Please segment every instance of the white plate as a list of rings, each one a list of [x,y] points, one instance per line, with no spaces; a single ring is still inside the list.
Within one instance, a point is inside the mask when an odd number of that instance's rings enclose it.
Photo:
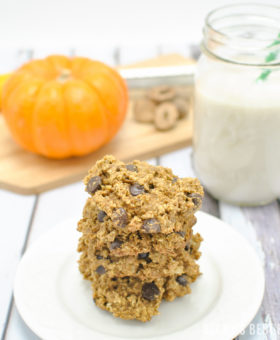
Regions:
[[[151,321],[144,324],[137,321],[127,321],[115,318],[111,314],[96,307],[92,299],[90,283],[82,279],[76,261],[78,257],[76,251],[78,235],[75,221],[68,221],[61,225],[54,228],[31,246],[23,257],[19,265],[14,286],[14,296],[17,307],[26,324],[38,335],[45,340],[88,340],[145,339],[150,338],[154,339],[177,340],[215,340],[219,339],[226,340],[234,338],[248,325],[255,315],[261,303],[264,290],[264,275],[262,266],[256,254],[247,241],[228,225],[216,218],[201,212],[197,214],[198,221],[195,230],[200,232],[204,239],[201,249],[203,254],[200,261],[202,275],[192,286],[192,294],[171,302],[163,302],[160,307],[160,315],[154,317]]]

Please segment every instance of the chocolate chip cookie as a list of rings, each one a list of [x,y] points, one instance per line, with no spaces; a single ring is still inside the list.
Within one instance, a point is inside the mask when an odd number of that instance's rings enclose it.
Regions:
[[[117,256],[136,255],[139,253],[149,252],[153,249],[163,254],[175,254],[175,250],[179,248],[183,248],[190,239],[192,235],[192,226],[196,223],[196,219],[194,215],[191,215],[188,220],[183,221],[179,231],[174,231],[168,234],[154,233],[152,238],[151,234],[143,230],[139,230],[135,232],[129,232],[124,228],[119,229],[115,228],[115,224],[108,215],[99,210],[93,196],[87,200],[84,210],[84,218],[79,221],[78,230],[83,233],[83,235],[80,240],[80,245],[85,241],[90,242],[90,241],[94,242],[94,247],[100,249],[105,246],[110,249],[113,255]]]
[[[162,300],[172,301],[178,296],[182,296],[191,292],[190,285],[194,279],[186,274],[178,275],[173,275],[172,277],[160,278],[149,281],[143,281],[134,277],[124,277],[120,278],[116,277],[110,278],[105,274],[101,275],[95,274],[93,281],[93,300],[97,306],[112,313],[115,317],[119,317],[125,319],[136,319],[145,322],[150,320],[155,315],[159,314],[158,308]]]
[[[93,298],[97,306],[111,312],[115,316],[125,319],[136,319],[142,321],[149,321],[153,315],[158,314],[158,307],[163,299],[170,301],[191,292],[190,284],[195,281],[200,274],[198,265],[196,261],[200,256],[199,247],[202,239],[199,234],[193,235],[192,228],[196,222],[194,214],[201,206],[203,194],[203,190],[198,180],[191,178],[179,178],[173,175],[172,170],[159,166],[153,166],[144,162],[134,161],[126,164],[117,160],[112,156],[106,156],[96,163],[84,180],[89,197],[85,205],[82,218],[78,224],[78,229],[82,234],[79,241],[78,250],[81,254],[79,262],[79,268],[84,277],[92,282]]]
[[[91,279],[95,273],[99,273],[103,271],[110,277],[122,277],[131,276],[139,278],[141,280],[147,280],[171,276],[174,274],[180,275],[184,273],[196,272],[196,277],[199,273],[198,264],[194,261],[199,258],[200,254],[198,250],[201,239],[199,235],[195,235],[187,244],[184,248],[177,249],[176,256],[162,254],[154,250],[146,252],[141,252],[136,255],[130,256],[115,256],[108,248],[96,249],[93,242],[89,247],[83,247],[84,250],[80,260],[80,271],[84,273],[86,279]],[[192,247],[189,246],[193,243]]]
[[[203,194],[203,190],[198,180],[191,178],[176,178],[170,169],[159,166],[152,166],[145,162],[135,161],[129,164],[125,164],[111,156],[105,156],[102,160],[98,161],[89,172],[85,179],[86,190],[91,195],[99,210],[103,211],[110,220],[112,229],[122,230],[128,233],[139,231],[156,234],[157,233],[169,234],[173,231],[180,231],[182,226],[188,218],[196,212],[201,206]]]

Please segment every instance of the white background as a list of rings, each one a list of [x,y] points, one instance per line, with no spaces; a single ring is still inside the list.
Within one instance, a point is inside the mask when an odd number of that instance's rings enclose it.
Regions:
[[[85,46],[120,44],[143,44],[166,43],[197,42],[201,39],[203,22],[207,12],[216,7],[227,4],[239,3],[243,1],[214,0],[80,0],[0,0],[0,46],[31,47],[47,47],[62,46],[66,47]],[[262,0],[266,3],[280,4],[280,0],[272,0],[268,1]]]

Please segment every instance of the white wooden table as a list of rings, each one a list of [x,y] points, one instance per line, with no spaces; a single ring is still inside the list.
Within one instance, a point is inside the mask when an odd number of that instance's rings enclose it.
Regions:
[[[86,197],[82,183],[79,182],[38,195],[24,196],[0,190],[0,223],[1,227],[0,250],[0,339],[5,340],[34,340],[38,338],[24,323],[18,313],[14,303],[12,290],[14,277],[19,260],[28,247],[41,235],[57,224],[69,217],[79,220]],[[202,210],[218,217],[230,224],[243,235],[253,245],[264,265],[267,279],[264,300],[260,310],[250,325],[238,339],[265,340],[278,340],[280,336],[280,269],[280,210],[278,201],[267,206],[252,208],[242,208],[219,202],[206,194]],[[70,55],[82,55],[96,58],[113,65],[130,63],[155,56],[162,53],[177,52],[187,56],[197,51],[186,44],[168,45],[139,47],[123,46],[116,48],[105,47],[101,48],[63,49],[48,50],[38,49],[19,50],[11,48],[0,51],[0,72],[5,72],[16,67],[23,62],[31,58],[42,57],[50,53],[62,53]],[[171,167],[177,176],[195,176],[191,164],[191,148],[186,148],[148,161],[151,163]]]

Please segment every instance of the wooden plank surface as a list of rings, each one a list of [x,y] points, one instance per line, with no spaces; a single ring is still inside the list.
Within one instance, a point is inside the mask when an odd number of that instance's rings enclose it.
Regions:
[[[280,219],[279,206],[276,201],[264,207],[242,207],[234,206],[221,202],[219,203],[221,219],[228,223],[247,239],[258,255],[264,266],[266,281],[265,293],[262,305],[255,318],[241,336],[239,336],[239,340],[255,339],[258,340],[274,340],[279,339],[280,333],[280,292],[279,288],[280,276],[280,266],[279,262],[280,256],[280,252],[279,248],[280,242]]]
[[[133,159],[146,159],[170,152],[191,144],[192,134],[192,115],[178,122],[177,126],[172,130],[164,132],[157,131],[152,124],[141,124],[135,121],[133,117],[133,103],[130,103],[127,117],[123,126],[115,138],[108,144],[90,155],[62,160],[51,160],[25,151],[13,141],[2,116],[0,116],[0,160],[1,164],[0,173],[0,187],[12,191],[23,194],[33,194],[38,193],[79,180],[84,176],[88,168],[98,159],[102,157],[106,154],[114,154],[117,158],[127,161]],[[171,58],[172,62],[176,61],[176,57],[172,54]],[[170,58],[164,57],[164,63],[168,63]],[[178,61],[180,64],[184,58],[179,56]],[[185,59],[188,64],[190,59]],[[154,59],[151,64],[154,65],[155,61]],[[139,90],[135,91],[139,96]],[[131,91],[131,97],[133,97],[133,91]],[[34,52],[34,56],[39,55]],[[162,64],[161,59],[158,59]]]
[[[26,239],[29,232],[36,201],[36,197],[33,195],[28,197],[12,193],[5,190],[0,190],[0,229],[1,233],[0,242],[0,340],[4,335],[5,329],[12,304],[12,288],[17,265],[25,248]],[[0,49],[0,73],[6,73],[12,71],[22,63],[26,61],[30,58],[30,51],[26,50],[10,49]]]
[[[11,304],[13,283],[17,265],[22,255],[25,246],[26,238],[28,234],[30,226],[30,222],[35,203],[35,196],[22,197],[22,196],[2,190],[0,190],[1,222],[0,254],[0,316],[0,339],[6,323],[8,312]]]
[[[279,203],[274,202],[266,206],[260,207],[252,207],[242,208],[246,219],[253,227],[256,233],[257,242],[262,248],[264,254],[263,258],[265,270],[266,282],[265,293],[263,303],[261,309],[263,322],[268,334],[268,339],[275,339],[280,337],[280,291],[279,287],[280,281],[280,212]]]

